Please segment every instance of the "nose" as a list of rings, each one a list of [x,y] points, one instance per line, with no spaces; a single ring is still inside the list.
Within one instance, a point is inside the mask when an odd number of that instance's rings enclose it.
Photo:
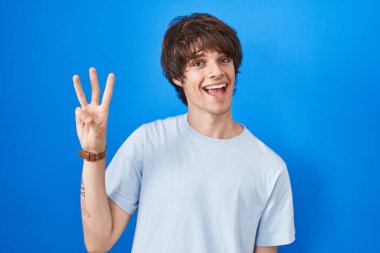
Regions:
[[[220,65],[219,66],[218,62],[213,62],[209,64],[208,73],[208,77],[211,79],[216,79],[224,75],[224,72]]]

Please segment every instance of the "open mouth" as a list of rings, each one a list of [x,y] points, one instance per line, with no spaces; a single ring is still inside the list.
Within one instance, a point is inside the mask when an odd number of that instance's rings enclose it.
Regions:
[[[220,84],[218,85],[209,85],[203,88],[210,96],[216,97],[220,97],[224,95],[226,91],[227,84]]]

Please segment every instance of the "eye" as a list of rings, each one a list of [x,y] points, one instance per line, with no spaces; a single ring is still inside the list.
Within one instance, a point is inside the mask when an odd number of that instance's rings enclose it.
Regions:
[[[203,66],[204,63],[201,61],[196,61],[192,63],[192,66],[197,67]]]
[[[231,59],[227,57],[224,57],[220,59],[220,62],[223,63],[227,63],[231,62]]]

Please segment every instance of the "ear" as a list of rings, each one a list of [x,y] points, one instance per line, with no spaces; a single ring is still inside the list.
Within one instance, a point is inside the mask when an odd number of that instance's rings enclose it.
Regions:
[[[174,83],[178,86],[183,87],[183,86],[180,80],[176,79],[172,79]]]

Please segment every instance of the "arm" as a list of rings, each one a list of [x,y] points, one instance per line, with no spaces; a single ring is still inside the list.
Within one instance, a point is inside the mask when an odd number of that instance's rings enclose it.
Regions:
[[[85,245],[88,252],[106,252],[115,244],[128,224],[131,217],[132,216],[120,208],[110,199],[108,197],[105,190],[105,171],[104,160],[94,162],[90,162],[84,161],[81,188],[81,199],[82,221]]]
[[[104,252],[110,249],[118,239],[130,220],[131,215],[127,213],[118,207],[108,198],[105,188],[105,159],[99,161],[93,162],[84,161],[82,174],[81,191],[80,200],[81,198],[82,222],[84,235],[85,245],[89,252]],[[106,144],[106,131],[108,115],[108,110],[113,88],[114,80],[114,74],[109,74],[101,105],[99,102],[99,86],[95,69],[90,67],[90,76],[92,92],[92,97],[90,105],[87,102],[78,76],[74,76],[73,80],[76,93],[81,106],[75,110],[76,118],[76,127],[78,136],[82,149],[87,151],[100,152],[104,151]]]
[[[276,246],[263,247],[259,246],[255,246],[254,252],[252,253],[277,253],[278,249],[278,247]]]

